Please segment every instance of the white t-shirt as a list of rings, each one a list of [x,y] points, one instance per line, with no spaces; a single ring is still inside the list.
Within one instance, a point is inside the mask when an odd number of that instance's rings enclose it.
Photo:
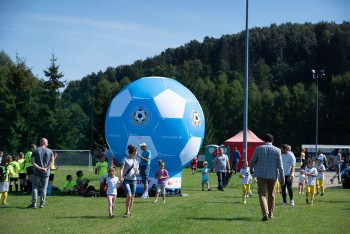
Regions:
[[[305,174],[299,174],[298,177],[298,183],[300,184],[304,183],[306,175],[305,177]]]
[[[282,155],[282,159],[284,172],[284,175],[287,176],[290,174],[292,166],[296,167],[295,166],[296,162],[296,159],[293,153],[291,152],[287,152],[287,153]]]
[[[324,179],[324,172],[318,171],[318,175],[317,175],[316,179]],[[315,166],[317,170],[322,169],[320,170],[325,170],[326,169],[324,165],[322,163],[321,165],[317,165]]]
[[[249,184],[251,180],[250,168],[248,167],[244,168],[241,168],[240,171],[240,175],[244,175],[246,177],[242,178],[241,179],[241,184]]]
[[[110,195],[117,195],[117,190],[119,179],[118,177],[108,177],[107,180],[107,193],[105,194]]]
[[[316,177],[312,176],[307,176],[307,185],[316,185]],[[305,174],[311,173],[312,174],[318,175],[318,172],[316,168],[314,167],[310,169],[309,167],[306,167],[305,172]]]
[[[134,159],[131,159],[127,157],[126,157],[122,160],[121,164],[124,164],[123,174],[124,179],[131,180],[136,180],[136,176],[135,171],[139,169],[139,165],[138,161],[133,158]],[[133,167],[131,168],[133,169],[129,170],[131,166]]]

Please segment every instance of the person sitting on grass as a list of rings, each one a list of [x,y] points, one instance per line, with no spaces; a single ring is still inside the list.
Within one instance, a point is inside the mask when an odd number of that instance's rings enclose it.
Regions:
[[[83,178],[83,172],[80,170],[76,172],[77,177],[76,182],[77,193],[80,194],[85,194],[86,188],[87,188],[89,183],[89,179],[85,178]]]
[[[72,175],[67,175],[66,177],[66,181],[64,182],[63,189],[62,193],[67,194],[71,194],[76,192],[77,191],[76,188],[76,184],[74,180],[73,179]]]

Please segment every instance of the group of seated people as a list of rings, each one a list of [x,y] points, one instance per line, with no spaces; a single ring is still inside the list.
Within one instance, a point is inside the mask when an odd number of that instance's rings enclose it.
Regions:
[[[89,183],[89,179],[85,178],[83,178],[83,172],[80,170],[76,172],[77,179],[75,180],[74,180],[72,175],[68,175],[66,176],[66,180],[64,183],[62,193],[67,194],[75,194],[73,193],[80,194],[85,194],[85,192],[87,188]]]

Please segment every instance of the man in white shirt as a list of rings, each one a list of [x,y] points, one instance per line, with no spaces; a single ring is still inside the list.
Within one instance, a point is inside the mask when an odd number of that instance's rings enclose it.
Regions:
[[[286,187],[287,188],[290,199],[290,205],[294,206],[293,191],[292,187],[296,161],[294,154],[291,151],[291,146],[287,145],[288,144],[283,144],[281,148],[282,155],[283,169],[284,169],[285,183],[282,187],[282,192],[283,204],[281,205],[287,205],[286,191]]]

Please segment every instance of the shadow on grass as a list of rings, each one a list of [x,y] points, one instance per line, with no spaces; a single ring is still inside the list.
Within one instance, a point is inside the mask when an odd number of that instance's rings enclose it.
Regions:
[[[87,215],[84,215],[80,216],[60,216],[62,217],[56,216],[57,219],[102,219],[106,220],[106,217],[108,216],[97,216]]]
[[[219,218],[207,217],[189,217],[186,219],[190,219],[198,221],[198,220],[203,221],[203,220],[214,221],[255,221],[256,219],[249,218],[245,217],[239,217],[227,218],[223,218],[217,217]]]
[[[347,201],[343,200],[345,201],[335,200],[318,200],[315,202],[320,203],[350,203],[350,201]]]

